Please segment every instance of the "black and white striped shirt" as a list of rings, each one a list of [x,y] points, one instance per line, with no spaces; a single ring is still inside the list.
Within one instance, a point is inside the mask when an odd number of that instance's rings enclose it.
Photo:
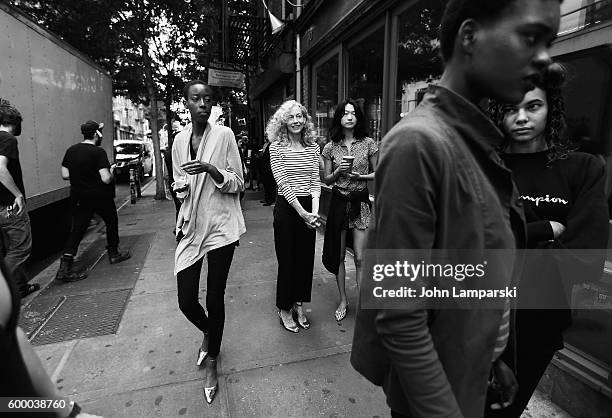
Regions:
[[[270,158],[271,166],[274,178],[278,186],[278,193],[283,196],[290,204],[297,200],[297,196],[306,196],[319,197],[321,192],[321,186],[319,172],[319,168],[320,148],[316,143],[301,150],[293,150],[288,146],[284,146],[277,142],[270,143]]]

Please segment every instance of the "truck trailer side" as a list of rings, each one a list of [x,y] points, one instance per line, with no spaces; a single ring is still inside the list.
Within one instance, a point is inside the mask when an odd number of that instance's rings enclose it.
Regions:
[[[104,69],[58,37],[41,27],[12,7],[0,1],[0,97],[7,100],[19,109],[23,117],[23,130],[18,140],[20,157],[27,199],[27,206],[31,217],[35,248],[45,246],[49,236],[61,237],[63,242],[69,224],[68,211],[69,184],[61,178],[61,161],[65,151],[69,146],[82,140],[80,124],[90,119],[105,123],[103,147],[112,161],[113,152],[112,80]]]

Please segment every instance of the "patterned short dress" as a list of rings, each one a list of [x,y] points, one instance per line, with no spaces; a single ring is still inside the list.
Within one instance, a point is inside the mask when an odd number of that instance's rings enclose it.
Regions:
[[[362,139],[355,139],[351,147],[350,154],[347,146],[332,142],[327,143],[321,153],[322,157],[332,162],[332,171],[336,169],[341,164],[343,156],[348,155],[355,156],[352,171],[364,175],[368,174],[373,171],[369,163],[369,158],[378,152],[378,144],[371,138],[367,137]],[[334,184],[342,194],[347,194],[350,192],[364,190],[367,186],[367,181],[363,180],[354,180],[343,174],[341,174]],[[361,209],[358,217],[350,217],[350,213],[347,213],[348,224],[347,229],[355,228],[363,230],[368,228],[370,213],[370,208],[367,203],[361,202]]]

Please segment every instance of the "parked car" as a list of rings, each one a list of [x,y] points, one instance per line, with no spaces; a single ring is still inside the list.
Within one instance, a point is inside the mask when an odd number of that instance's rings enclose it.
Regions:
[[[142,182],[145,174],[152,175],[153,171],[152,143],[136,140],[118,140],[114,142],[115,160],[116,165],[115,170],[115,176],[121,176],[129,179],[129,175],[130,169],[134,169],[137,176]]]

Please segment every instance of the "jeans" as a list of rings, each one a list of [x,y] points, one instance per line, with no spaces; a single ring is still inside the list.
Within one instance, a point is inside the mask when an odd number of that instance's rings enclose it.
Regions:
[[[94,213],[97,213],[104,221],[106,226],[107,248],[116,250],[119,244],[118,223],[118,217],[116,207],[114,201],[111,197],[81,198],[71,197],[73,208],[73,221],[71,231],[64,249],[64,254],[76,255],[80,243],[88,227]]]
[[[278,265],[276,307],[283,310],[290,310],[295,302],[310,302],[312,286],[315,248],[316,231],[307,227],[304,221],[287,201],[284,196],[278,195],[274,209],[274,241]],[[305,210],[310,211],[312,207],[312,198],[308,197],[297,197]]]
[[[0,206],[0,226],[1,236],[0,243],[1,253],[10,272],[10,276],[14,279],[19,291],[22,292],[26,289],[29,279],[26,274],[25,263],[30,255],[32,244],[32,236],[29,216],[25,211],[20,215],[15,215],[14,212],[9,212],[7,206]]]
[[[237,242],[209,251],[207,255],[208,261],[208,270],[206,292],[206,308],[208,312],[208,316],[198,300],[199,284],[203,258],[181,271],[177,275],[178,301],[180,309],[189,321],[193,323],[200,331],[208,333],[208,352],[211,357],[215,358],[219,355],[225,320],[224,297],[227,280],[234,252]]]

